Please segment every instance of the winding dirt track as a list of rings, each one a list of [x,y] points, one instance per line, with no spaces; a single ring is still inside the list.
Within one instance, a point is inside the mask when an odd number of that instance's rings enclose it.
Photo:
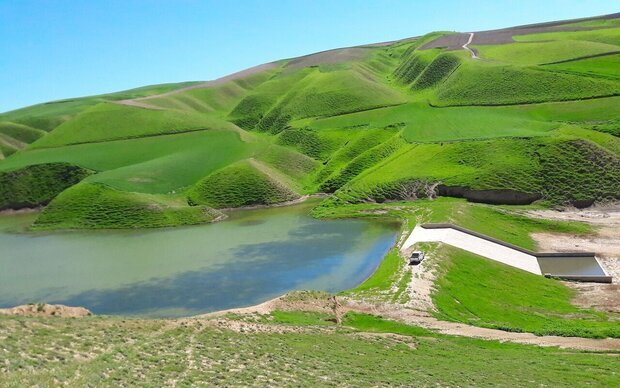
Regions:
[[[472,60],[473,59],[479,59],[475,52],[470,48],[469,49],[468,45],[471,44],[474,37],[474,33],[472,32],[473,33],[469,33],[469,38],[467,42],[462,46],[462,48],[467,50],[470,52]]]

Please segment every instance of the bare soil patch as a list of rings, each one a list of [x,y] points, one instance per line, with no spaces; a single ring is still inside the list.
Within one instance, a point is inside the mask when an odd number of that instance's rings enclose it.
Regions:
[[[530,212],[530,216],[553,219],[585,222],[597,227],[599,231],[595,235],[578,236],[548,233],[536,233],[531,235],[537,242],[541,250],[550,251],[586,251],[595,252],[600,263],[613,278],[612,284],[604,284],[569,282],[563,282],[578,292],[573,302],[578,306],[612,312],[620,312],[620,204],[615,203],[604,206],[599,206],[581,210],[575,209],[569,209],[562,211],[547,210]]]
[[[62,305],[38,304],[30,304],[26,305],[22,305],[10,308],[0,309],[0,314],[6,315],[27,316],[31,316],[48,317],[52,316],[59,317],[84,317],[92,315],[90,311],[82,307],[73,307]]]
[[[326,64],[335,64],[353,61],[357,61],[365,59],[370,54],[370,49],[362,47],[353,47],[351,48],[344,48],[325,51],[304,56],[296,58],[288,62],[286,66],[288,68],[297,69],[312,66],[316,66]]]

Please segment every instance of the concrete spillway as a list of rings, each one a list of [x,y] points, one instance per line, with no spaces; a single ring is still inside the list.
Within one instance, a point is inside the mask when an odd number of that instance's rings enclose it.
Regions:
[[[560,278],[568,280],[611,283],[612,279],[596,258],[594,253],[587,252],[555,253],[536,253],[473,231],[449,224],[425,224],[416,226],[401,248],[404,250],[419,242],[441,242],[534,274]]]

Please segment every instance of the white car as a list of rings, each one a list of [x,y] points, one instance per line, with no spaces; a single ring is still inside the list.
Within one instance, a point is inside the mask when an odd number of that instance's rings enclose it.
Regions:
[[[419,264],[424,260],[425,256],[424,252],[420,251],[413,251],[411,255],[409,261],[409,265],[417,265]]]

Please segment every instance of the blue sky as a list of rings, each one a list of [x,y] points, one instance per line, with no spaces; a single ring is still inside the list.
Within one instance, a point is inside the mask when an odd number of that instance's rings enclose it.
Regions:
[[[100,0],[79,1],[51,0],[0,0],[0,112],[51,100],[110,92],[158,83],[213,79],[258,64],[332,48],[391,40],[419,35],[436,30],[473,31],[555,20],[592,16],[620,11],[619,2],[614,0],[547,1],[543,0],[487,1],[416,1],[410,0],[376,1],[342,0],[284,1],[224,0],[220,1]]]

